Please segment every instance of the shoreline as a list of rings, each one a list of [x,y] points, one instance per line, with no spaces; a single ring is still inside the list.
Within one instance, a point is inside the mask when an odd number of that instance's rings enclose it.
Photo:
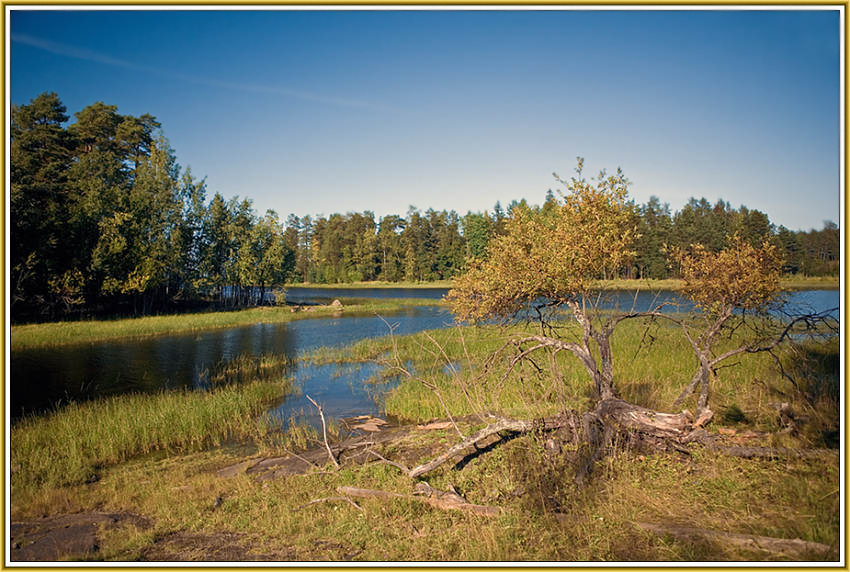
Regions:
[[[11,325],[11,351],[108,341],[113,339],[134,338],[212,330],[261,323],[285,323],[294,320],[332,315],[337,313],[356,314],[396,311],[406,307],[445,304],[441,299],[413,298],[350,298],[342,306],[324,305],[289,304],[285,306],[266,306],[224,311],[211,311],[131,318],[49,322]],[[336,289],[364,290],[369,288],[382,289],[426,289],[451,287],[449,280],[429,283],[412,283],[365,282],[332,285],[324,284],[300,285],[296,287],[331,290]],[[603,290],[676,292],[682,288],[683,282],[678,279],[654,280],[618,280],[609,280],[602,286]],[[782,291],[839,290],[840,283],[837,277],[816,277],[818,278],[784,279],[780,281]]]
[[[332,290],[337,289],[430,289],[451,288],[453,280],[441,280],[432,282],[388,282],[384,281],[340,283],[335,284],[313,283],[296,283],[286,284],[284,288],[303,288]],[[680,279],[614,279],[601,281],[602,287],[607,290],[627,290],[644,289],[664,291],[679,291],[682,287],[684,282]],[[822,277],[802,277],[788,276],[780,279],[780,286],[782,290],[837,290],[840,286],[839,277],[828,276]]]

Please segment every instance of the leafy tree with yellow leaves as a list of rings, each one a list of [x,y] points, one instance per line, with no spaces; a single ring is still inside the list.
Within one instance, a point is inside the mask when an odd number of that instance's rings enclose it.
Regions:
[[[522,357],[542,348],[571,352],[581,361],[594,383],[598,397],[603,400],[616,397],[610,338],[618,322],[638,314],[612,314],[599,311],[600,280],[614,275],[634,254],[631,248],[636,235],[632,204],[628,199],[628,181],[620,170],[613,176],[603,171],[591,182],[582,177],[583,160],[579,158],[575,176],[566,182],[555,175],[567,188],[560,203],[545,210],[534,210],[521,205],[513,209],[505,227],[505,234],[494,236],[489,245],[485,260],[471,260],[469,271],[456,279],[447,297],[458,319],[472,321],[513,316],[525,310],[534,311],[541,321],[541,335],[527,336],[514,341]],[[543,311],[566,308],[582,329],[581,339],[566,341],[552,335]]]

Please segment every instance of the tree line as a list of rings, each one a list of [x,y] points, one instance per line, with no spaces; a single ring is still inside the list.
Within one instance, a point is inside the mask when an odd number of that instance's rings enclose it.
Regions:
[[[45,93],[22,105],[11,106],[10,295],[13,319],[53,318],[77,312],[122,312],[148,314],[199,301],[238,306],[267,302],[269,293],[291,282],[340,283],[375,280],[416,282],[451,279],[465,270],[470,260],[485,258],[490,240],[505,233],[506,223],[517,206],[545,211],[556,207],[558,200],[550,189],[542,205],[529,207],[525,200],[462,216],[453,211],[410,208],[405,215],[387,215],[377,220],[373,212],[288,217],[284,223],[272,209],[259,216],[249,198],[208,196],[207,183],[181,167],[155,116],[120,115],[116,106],[97,102],[76,113],[71,124],[66,108],[56,93]],[[670,265],[668,249],[700,243],[712,251],[723,250],[734,233],[755,244],[766,238],[775,243],[784,261],[783,272],[810,275],[838,274],[839,234],[837,225],[828,221],[822,230],[794,231],[771,224],[765,212],[694,198],[676,213],[654,196],[645,204],[630,204],[630,212],[639,229],[634,260],[604,277],[657,278],[676,277],[680,270]]]

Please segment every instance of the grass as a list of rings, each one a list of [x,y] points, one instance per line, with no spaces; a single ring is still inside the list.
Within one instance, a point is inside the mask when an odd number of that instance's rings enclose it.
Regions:
[[[100,559],[135,560],[170,534],[233,535],[244,543],[244,553],[271,555],[279,560],[432,561],[706,561],[763,560],[766,555],[707,543],[687,542],[644,532],[634,522],[669,522],[733,532],[803,539],[838,546],[838,455],[816,464],[809,461],[746,461],[698,451],[692,456],[614,454],[599,464],[593,480],[581,488],[572,482],[565,459],[545,457],[542,440],[528,436],[513,440],[467,464],[461,471],[442,469],[427,479],[432,486],[445,490],[451,484],[471,502],[501,505],[507,512],[493,520],[453,511],[441,511],[411,500],[355,500],[361,510],[337,499],[308,505],[312,500],[337,498],[336,486],[347,485],[411,494],[412,483],[392,466],[377,464],[256,483],[246,474],[227,479],[215,477],[215,470],[244,459],[244,449],[223,449],[160,459],[140,459],[109,468],[98,483],[65,488],[48,501],[72,511],[93,509],[142,514],[154,521],[152,530],[110,530],[101,543]],[[437,432],[428,438],[452,441],[450,432]],[[193,553],[204,559],[204,551]]]
[[[13,426],[11,432],[12,491],[14,496],[28,496],[35,489],[43,487],[58,487],[94,480],[101,468],[121,463],[137,456],[155,452],[179,454],[217,446],[229,440],[254,436],[262,431],[255,417],[269,404],[282,397],[292,387],[287,379],[217,387],[207,392],[185,390],[164,392],[156,394],[127,394],[84,403],[73,403],[44,416],[26,418]]]
[[[604,288],[610,290],[620,290],[633,291],[638,289],[653,291],[679,291],[683,286],[684,282],[680,279],[614,279],[601,282]],[[780,289],[785,290],[839,289],[839,281],[837,276],[820,276],[814,277],[790,275],[780,278]]]
[[[13,351],[28,348],[91,343],[114,339],[133,338],[226,328],[263,323],[286,323],[294,320],[336,315],[352,315],[378,313],[390,313],[406,307],[439,304],[434,300],[410,299],[345,299],[341,308],[329,306],[306,306],[300,312],[287,307],[265,307],[231,311],[213,312],[108,320],[94,320],[21,325],[14,325],[11,329],[11,345]]]
[[[425,306],[444,303],[438,300],[416,298],[394,299],[342,298],[343,307],[313,306],[299,312],[287,307],[265,307],[240,310],[109,320],[94,320],[37,324],[13,325],[11,329],[11,345],[13,351],[27,348],[92,343],[106,340],[182,333],[263,323],[285,323],[293,320],[339,314],[350,315],[377,313],[386,314],[411,306]],[[677,290],[682,287],[682,280],[618,280],[607,281],[605,287],[614,290],[647,290],[654,291]],[[451,287],[451,280],[426,283],[414,283],[364,282],[336,285],[311,284],[306,286],[317,288],[414,288]],[[791,277],[781,281],[782,288],[787,290],[804,289],[837,289],[839,285],[837,277]]]
[[[635,522],[663,523],[818,542],[837,547],[840,539],[839,455],[836,449],[811,459],[741,460],[697,448],[689,455],[642,452],[618,448],[596,463],[591,480],[579,486],[574,479],[575,448],[547,455],[545,435],[528,434],[508,441],[467,461],[462,470],[446,465],[424,478],[437,489],[455,488],[471,502],[504,507],[505,515],[493,519],[434,509],[413,500],[356,500],[361,510],[336,499],[340,484],[410,494],[414,484],[393,466],[378,463],[259,482],[246,475],[220,479],[215,471],[245,459],[315,442],[316,433],[295,425],[284,438],[280,424],[258,415],[264,401],[282,393],[283,387],[262,381],[238,386],[226,385],[207,394],[176,393],[158,396],[130,396],[70,407],[42,418],[29,419],[12,428],[12,518],[59,512],[98,511],[132,512],[152,519],[152,529],[112,528],[103,534],[99,559],[134,560],[145,557],[171,535],[190,534],[216,544],[220,534],[229,534],[244,546],[244,552],[284,560],[439,561],[723,561],[779,559],[783,557],[707,542],[686,541],[641,530]],[[489,327],[446,329],[363,341],[345,348],[319,350],[304,358],[317,363],[372,360],[403,364],[435,387],[455,415],[484,410],[525,417],[550,414],[564,407],[585,410],[592,401],[587,375],[570,356],[541,354],[536,362],[541,371],[519,368],[503,379],[506,356],[484,371],[487,357],[502,345],[506,335],[524,330]],[[768,355],[745,356],[721,370],[712,382],[712,406],[718,414],[709,431],[723,425],[740,433],[762,431],[771,435],[744,444],[819,447],[838,445],[838,339],[826,345],[788,347],[779,357],[796,379],[796,386],[779,374]],[[635,322],[624,322],[613,339],[619,392],[625,400],[666,411],[697,365],[686,342],[673,327],[651,327]],[[446,416],[436,394],[415,380],[406,380],[387,398],[386,412],[415,422]],[[380,455],[410,464],[418,451],[450,447],[459,437],[449,430],[413,432],[405,442],[376,447]],[[776,402],[789,402],[798,416],[809,418],[797,435],[780,434]],[[76,471],[60,468],[66,450],[85,460]],[[210,558],[201,545],[183,555]],[[461,429],[467,434],[481,426],[461,421]],[[447,360],[459,371],[447,376]],[[114,438],[118,445],[98,444]]]
[[[449,328],[394,338],[400,362],[439,389],[441,397],[455,415],[466,415],[481,411],[494,411],[524,417],[556,414],[563,408],[584,410],[590,407],[594,398],[587,373],[572,355],[562,351],[555,359],[545,352],[538,352],[535,362],[542,371],[537,371],[529,364],[516,368],[505,380],[502,375],[514,353],[507,351],[484,373],[482,367],[485,359],[503,345],[510,336],[529,331],[524,325],[507,328],[487,326],[474,328]],[[785,368],[799,380],[797,388],[777,371],[773,358],[766,354],[747,355],[724,363],[711,383],[712,403],[716,413],[739,411],[755,429],[776,431],[778,420],[773,402],[790,401],[793,409],[811,418],[805,433],[812,444],[829,442],[830,427],[837,427],[838,420],[836,407],[825,405],[838,401],[838,339],[827,345],[787,347],[781,355]],[[676,327],[661,324],[652,326],[634,320],[621,323],[612,339],[617,387],[623,400],[666,412],[694,373],[698,363],[687,341]],[[444,408],[436,394],[420,382],[403,383],[386,398],[386,409],[390,415],[417,422],[445,416]],[[395,366],[393,340],[387,337],[363,340],[348,347],[316,350],[303,358],[318,363],[376,360]],[[449,361],[460,371],[456,376],[446,375]],[[695,395],[684,403],[692,412],[696,409]],[[718,352],[735,344],[734,339],[717,346]],[[562,334],[579,335],[575,326],[569,326]]]

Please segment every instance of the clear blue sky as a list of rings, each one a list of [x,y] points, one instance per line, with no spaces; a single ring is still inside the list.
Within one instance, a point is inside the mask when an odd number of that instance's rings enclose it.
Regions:
[[[24,10],[11,11],[11,101],[24,104],[45,90],[57,92],[71,114],[96,101],[117,105],[119,113],[157,116],[182,165],[207,180],[209,192],[251,197],[258,212],[273,208],[282,216],[370,210],[378,215],[406,213],[408,207],[481,211],[521,198],[540,204],[548,188],[558,189],[552,171],[568,177],[579,154],[586,158],[586,174],[621,166],[632,181],[632,197],[641,204],[654,194],[677,211],[691,196],[725,200],[767,212],[773,222],[795,229],[821,228],[824,220],[839,221],[840,52],[838,11],[671,11],[556,11],[184,11]]]

